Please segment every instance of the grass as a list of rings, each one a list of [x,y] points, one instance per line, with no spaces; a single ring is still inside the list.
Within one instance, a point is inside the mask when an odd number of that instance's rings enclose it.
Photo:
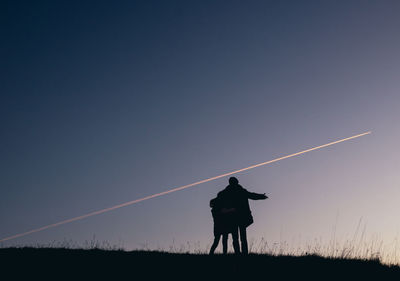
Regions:
[[[105,241],[98,241],[95,236],[81,244],[68,240],[40,245],[34,245],[6,248],[0,247],[0,277],[11,273],[14,277],[8,280],[40,279],[49,278],[54,280],[63,277],[78,279],[109,279],[113,280],[132,279],[195,279],[199,278],[214,279],[306,280],[336,279],[397,280],[400,276],[399,258],[397,254],[397,240],[386,245],[376,236],[368,239],[365,234],[365,227],[361,232],[358,227],[351,239],[341,240],[334,235],[328,243],[315,239],[311,241],[291,244],[285,241],[277,243],[270,243],[265,239],[248,241],[251,254],[247,256],[224,255],[207,256],[210,244],[203,248],[199,242],[193,243],[176,244],[174,240],[167,249],[158,247],[155,251],[145,244],[139,249],[132,251],[126,251],[121,243],[113,245]]]
[[[400,251],[398,251],[398,240],[394,238],[394,241],[384,243],[378,236],[367,237],[363,232],[360,237],[354,236],[350,239],[340,239],[336,237],[327,242],[321,239],[315,239],[307,241],[293,241],[290,243],[286,241],[271,242],[263,238],[259,240],[249,239],[249,252],[256,254],[265,254],[271,256],[308,256],[312,255],[317,256],[334,259],[346,259],[369,260],[378,261],[386,265],[400,265]],[[161,252],[178,253],[207,254],[210,248],[211,244],[203,246],[199,242],[193,243],[189,242],[177,244],[173,240],[171,245],[165,248],[158,246],[154,248],[144,243],[139,250],[148,251],[156,250]],[[221,244],[216,252],[221,250]],[[228,245],[231,250],[230,240]]]
[[[173,253],[157,251],[135,251],[92,249],[44,248],[20,247],[22,248],[6,248],[0,249],[0,262],[2,275],[12,274],[10,280],[39,279],[50,278],[55,280],[63,278],[72,278],[76,280],[88,279],[92,280],[99,279],[121,280],[130,279],[136,280],[171,279],[191,279],[204,278],[213,280],[218,279],[243,279],[278,280],[343,279],[392,279],[400,277],[400,267],[384,265],[377,260],[348,259],[342,258],[328,258],[315,255],[295,256],[259,254],[252,254],[248,256],[220,255],[209,256],[205,254]]]

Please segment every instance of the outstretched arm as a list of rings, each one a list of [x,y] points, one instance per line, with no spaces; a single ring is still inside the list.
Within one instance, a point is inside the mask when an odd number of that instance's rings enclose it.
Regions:
[[[255,193],[249,192],[247,190],[247,196],[249,199],[256,200],[263,200],[269,198],[264,194],[266,193],[262,194]]]

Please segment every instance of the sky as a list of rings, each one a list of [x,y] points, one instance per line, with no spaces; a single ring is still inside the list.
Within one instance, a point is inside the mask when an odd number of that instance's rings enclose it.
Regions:
[[[247,229],[250,241],[263,239],[271,245],[285,241],[301,244],[315,240],[352,239],[360,222],[366,234],[391,247],[399,234],[400,165],[398,115],[400,104],[400,70],[399,1],[359,1],[340,1],[17,1],[1,2],[0,88],[0,239],[5,237],[204,179],[370,130],[370,135],[238,174],[239,182],[250,191],[268,194],[269,200],[250,202],[255,223]],[[93,239],[133,249],[137,248],[168,249],[182,246],[208,248],[213,238],[209,201],[228,184],[228,177],[210,182],[96,216],[2,243],[3,247],[55,243],[67,240],[81,245]]]

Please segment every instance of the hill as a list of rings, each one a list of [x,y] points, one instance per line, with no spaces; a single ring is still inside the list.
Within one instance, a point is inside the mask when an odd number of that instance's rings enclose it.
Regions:
[[[51,248],[1,248],[0,253],[0,276],[11,276],[6,280],[40,280],[47,279],[58,280],[65,278],[76,280],[94,280],[98,279],[119,280],[172,280],[176,279],[231,280],[333,280],[398,280],[400,276],[400,268],[396,266],[386,266],[375,260],[367,260],[333,259],[310,255],[301,257],[261,255],[251,254],[249,256],[221,255],[212,256],[196,254],[182,254],[146,251],[114,251],[94,249],[90,250]]]

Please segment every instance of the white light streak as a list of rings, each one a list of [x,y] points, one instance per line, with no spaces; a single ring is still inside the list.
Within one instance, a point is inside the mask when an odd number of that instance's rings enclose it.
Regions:
[[[372,133],[369,131],[364,133],[356,135],[346,138],[335,141],[308,149],[295,153],[284,156],[237,170],[229,172],[216,176],[178,187],[165,191],[130,201],[107,208],[96,211],[91,212],[83,215],[68,219],[55,223],[51,224],[25,232],[6,237],[0,240],[0,242],[3,242],[14,239],[34,233],[65,224],[80,220],[89,217],[97,215],[141,202],[150,199],[185,189],[221,178],[259,167],[299,155],[346,141],[360,137]]]

